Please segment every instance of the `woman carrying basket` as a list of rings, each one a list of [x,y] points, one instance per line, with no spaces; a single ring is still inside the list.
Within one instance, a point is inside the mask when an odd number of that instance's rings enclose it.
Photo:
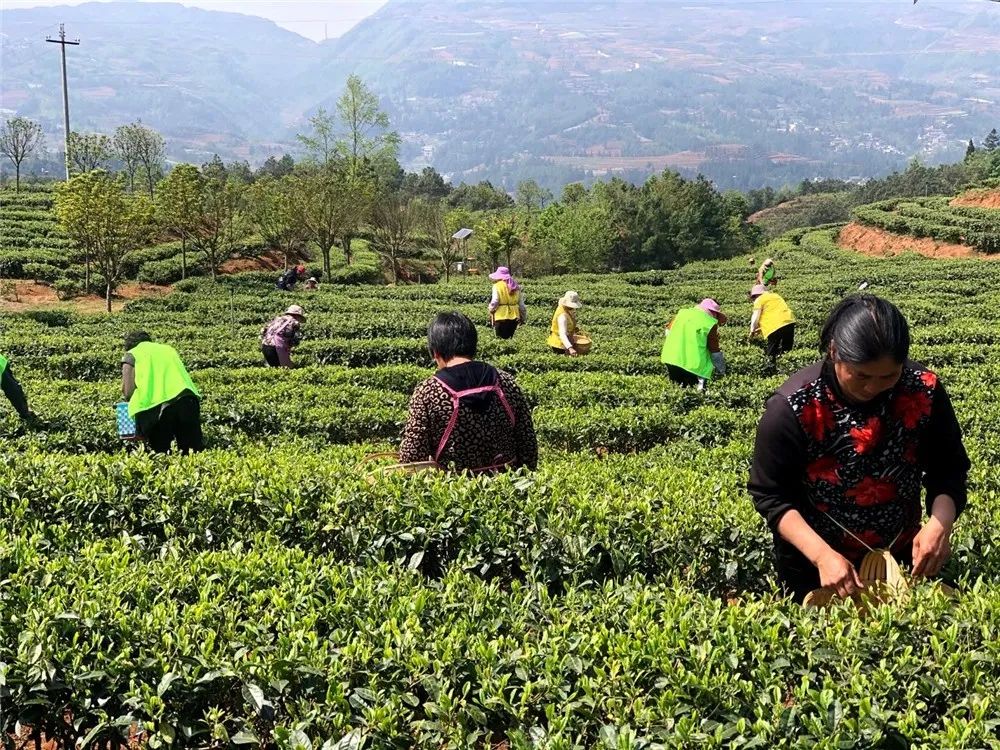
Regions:
[[[463,313],[451,312],[437,315],[428,328],[428,347],[438,369],[435,375],[417,386],[410,401],[408,420],[403,431],[399,459],[403,462],[421,462],[429,459],[443,467],[482,473],[489,473],[522,467],[536,468],[538,453],[530,408],[512,375],[476,359],[478,333],[473,323]]]
[[[907,322],[895,305],[872,295],[859,295],[844,300],[830,314],[821,333],[822,360],[792,376],[768,401],[758,429],[748,489],[773,534],[777,577],[784,591],[800,602],[813,588],[828,587],[844,598],[864,587],[855,568],[870,549],[888,549],[899,562],[911,563],[914,576],[934,576],[950,556],[949,540],[955,520],[966,505],[966,480],[970,465],[951,401],[935,373],[908,359],[910,338]],[[927,521],[923,521],[922,490],[926,492]]]
[[[550,333],[547,342],[553,352],[573,356],[588,353],[590,346],[590,340],[578,330],[577,319],[578,311],[583,304],[578,293],[574,291],[567,291],[559,301],[551,322]]]

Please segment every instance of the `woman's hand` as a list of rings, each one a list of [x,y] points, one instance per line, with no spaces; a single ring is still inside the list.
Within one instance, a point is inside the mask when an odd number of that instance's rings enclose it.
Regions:
[[[573,357],[577,356],[577,351],[574,347],[570,347],[567,351],[569,355],[569,356]]]
[[[842,598],[846,598],[864,587],[854,567],[845,557],[831,549],[817,560],[821,586],[831,588]]]
[[[950,556],[951,552],[950,544],[951,524],[932,516],[913,539],[912,546],[913,576],[919,576],[930,577],[936,575],[941,569]]]

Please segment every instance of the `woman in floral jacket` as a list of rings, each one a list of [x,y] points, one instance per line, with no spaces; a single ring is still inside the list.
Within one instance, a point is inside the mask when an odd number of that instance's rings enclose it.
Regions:
[[[855,568],[869,549],[886,548],[915,575],[936,576],[950,555],[949,539],[954,522],[966,505],[966,478],[970,466],[951,401],[935,373],[908,359],[910,340],[907,322],[895,305],[873,295],[859,295],[844,300],[831,313],[820,336],[823,360],[796,373],[769,399],[758,430],[748,489],[772,531],[778,580],[785,591],[800,602],[810,590],[827,585],[844,597],[863,587]],[[927,521],[923,521],[922,490],[926,491]]]

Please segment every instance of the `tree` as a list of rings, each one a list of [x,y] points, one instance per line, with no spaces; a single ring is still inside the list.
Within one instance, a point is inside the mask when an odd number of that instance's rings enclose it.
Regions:
[[[488,181],[482,181],[473,185],[462,183],[448,195],[448,203],[453,207],[464,207],[473,211],[482,211],[504,209],[514,206],[514,200],[505,192],[495,187]]]
[[[310,134],[297,134],[297,139],[305,147],[309,160],[323,167],[330,166],[336,158],[338,151],[336,135],[336,122],[333,116],[321,107],[309,120],[312,130]]]
[[[145,178],[150,197],[152,197],[155,183],[162,172],[165,143],[159,133],[143,125],[138,119],[137,122],[117,128],[113,140],[115,154],[122,162],[128,177],[130,190],[134,192],[136,175],[140,174]]]
[[[991,152],[999,148],[1000,148],[1000,135],[998,135],[997,129],[994,127],[984,139],[982,145],[985,150]]]
[[[689,182],[676,173],[666,170],[662,174],[651,177],[640,191],[638,216],[640,236],[644,237],[639,251],[642,264],[650,268],[673,268],[692,260],[724,257],[737,253],[739,248],[729,233],[729,214],[721,197],[703,176]]]
[[[489,214],[475,227],[479,261],[488,266],[491,271],[501,264],[501,258],[509,268],[511,264],[511,258],[515,250],[521,246],[522,242],[521,231],[524,227],[525,222],[518,212],[511,210]]]
[[[393,284],[397,284],[401,269],[401,261],[417,254],[418,249],[414,240],[414,233],[419,224],[419,212],[415,202],[406,200],[397,194],[383,193],[375,202],[372,219],[372,248],[379,256],[390,272]]]
[[[965,159],[967,160],[975,154],[976,150],[973,140],[970,137],[966,150],[965,155]]]
[[[287,153],[277,160],[274,156],[269,156],[261,166],[255,173],[255,178],[267,177],[280,178],[292,174],[295,164],[293,158]]]
[[[350,171],[356,171],[363,162],[375,163],[381,159],[396,159],[400,140],[399,135],[390,129],[389,116],[380,109],[378,99],[355,73],[348,78],[344,92],[337,103],[337,114],[344,132],[335,145],[341,156],[346,159]]]
[[[69,138],[69,155],[72,169],[78,173],[83,173],[104,167],[112,155],[112,142],[108,136],[101,134],[83,134],[71,131]]]
[[[289,256],[302,248],[306,240],[306,227],[298,220],[296,206],[296,195],[291,178],[275,179],[271,177],[261,177],[248,188],[247,203],[249,214],[255,228],[267,246],[275,248],[282,252],[285,270],[289,265]]]
[[[254,182],[254,173],[249,163],[245,160],[234,160],[226,166],[229,178],[230,179],[245,185],[248,185]]]
[[[17,116],[7,120],[4,126],[0,131],[0,152],[14,164],[16,173],[15,192],[19,192],[20,171],[21,163],[29,156],[37,150],[41,148],[44,142],[44,134],[40,124],[22,117]]]
[[[182,249],[182,265],[181,274],[183,280],[187,276],[187,252],[189,244],[199,229],[201,217],[201,202],[204,185],[204,179],[195,166],[190,164],[182,164],[175,167],[159,184],[156,197],[156,206],[158,215],[163,226],[181,241]]]
[[[125,193],[124,180],[113,177],[101,169],[74,176],[69,182],[57,185],[56,200],[56,214],[65,233],[79,244],[87,248],[105,281],[106,310],[110,313],[112,296],[121,279],[124,267],[131,253],[147,244],[155,234],[154,208],[150,198]]]
[[[216,180],[220,182],[224,182],[229,179],[229,171],[226,167],[226,165],[218,154],[212,154],[212,159],[201,165],[201,174],[207,180]]]
[[[460,209],[449,210],[442,201],[420,201],[418,205],[421,219],[421,227],[426,234],[430,247],[440,260],[446,283],[450,278],[451,266],[464,258],[463,249],[459,241],[453,239],[453,235],[461,228],[472,223],[467,211]]]
[[[344,219],[340,199],[347,193],[343,178],[334,170],[317,167],[308,170],[304,169],[290,178],[290,188],[294,197],[293,209],[296,222],[303,228],[307,240],[316,245],[322,256],[324,274],[329,278],[331,269],[331,252],[337,241]]]
[[[452,189],[451,185],[444,180],[443,176],[432,167],[427,166],[419,173],[405,173],[400,190],[409,198],[420,198],[425,200],[434,201],[448,196]]]
[[[517,184],[515,202],[518,207],[526,212],[529,222],[533,219],[534,215],[553,199],[552,192],[541,187],[533,180],[525,180]]]
[[[571,204],[585,200],[587,193],[587,188],[580,182],[573,182],[564,186],[562,196],[562,202],[565,204]]]
[[[217,280],[219,265],[230,256],[236,244],[246,237],[247,231],[243,189],[237,182],[206,178],[203,174],[199,199],[199,216],[197,229],[192,237],[192,246],[203,253],[210,270],[213,282]]]

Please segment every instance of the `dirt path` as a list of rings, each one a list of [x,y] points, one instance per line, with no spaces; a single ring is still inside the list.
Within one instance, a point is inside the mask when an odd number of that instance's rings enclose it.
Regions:
[[[978,190],[971,190],[958,196],[951,201],[949,205],[956,206],[967,206],[992,209],[1000,209],[1000,190],[994,189],[980,189]]]
[[[39,309],[63,309],[85,313],[101,313],[106,311],[106,304],[103,296],[93,295],[79,297],[69,300],[60,300],[53,289],[49,286],[31,281],[16,281],[16,294],[0,299],[0,311],[14,312]],[[170,287],[136,283],[128,283],[121,285],[112,301],[112,310],[116,312],[121,310],[126,302],[143,297],[162,296],[170,292]]]
[[[841,248],[876,257],[890,257],[906,252],[915,252],[928,257],[944,259],[969,258],[984,260],[1000,260],[1000,255],[989,255],[976,252],[973,248],[962,244],[946,243],[930,238],[920,238],[892,233],[876,228],[851,223],[844,227],[839,234],[838,244]]]

